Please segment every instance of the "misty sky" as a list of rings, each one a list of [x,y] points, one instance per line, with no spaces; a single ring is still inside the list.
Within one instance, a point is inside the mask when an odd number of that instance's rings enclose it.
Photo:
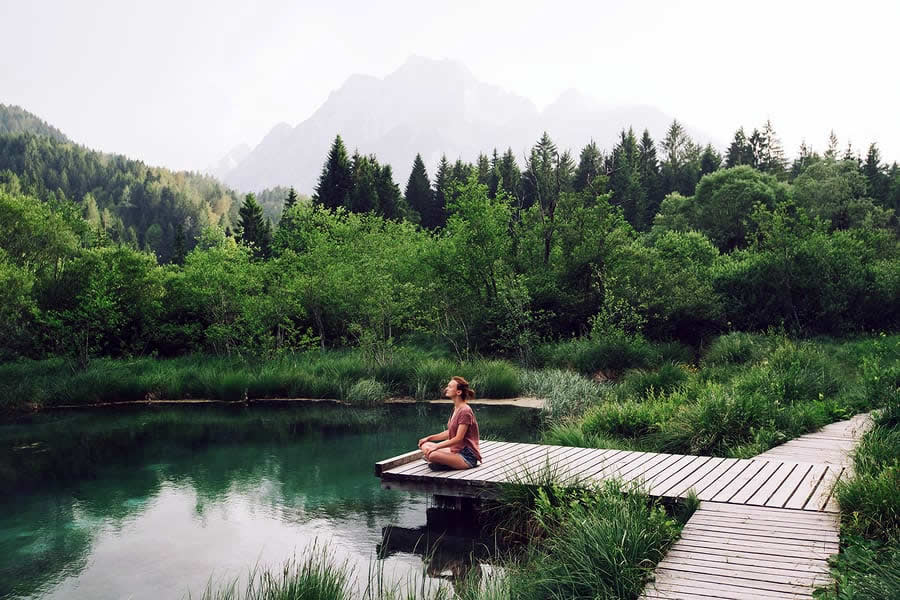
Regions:
[[[871,140],[878,141],[884,159],[900,160],[900,31],[900,0],[866,1],[644,2],[462,2],[304,2],[231,0],[82,1],[0,0],[0,103],[20,105],[56,126],[78,143],[173,168],[202,169],[241,142],[254,145],[280,120],[294,125],[306,119],[352,72],[383,76],[399,67],[410,54],[459,60],[478,78],[530,98],[541,108],[574,86],[605,104],[651,104],[725,142],[740,124],[751,129],[770,117],[791,156],[803,138],[821,151],[829,130],[834,127],[843,148],[849,138],[863,153]]]

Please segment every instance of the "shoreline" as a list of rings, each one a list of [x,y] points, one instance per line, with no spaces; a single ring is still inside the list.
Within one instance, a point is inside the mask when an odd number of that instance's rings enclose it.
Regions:
[[[173,399],[139,400],[78,404],[55,405],[36,407],[29,411],[31,414],[54,410],[88,409],[123,406],[159,406],[168,407],[182,405],[226,405],[230,406],[262,404],[286,404],[327,403],[352,407],[352,404],[333,398],[253,398],[235,401],[211,399]],[[534,397],[516,397],[514,398],[488,399],[473,399],[468,402],[474,405],[497,406],[514,406],[540,410],[544,408],[545,400]],[[452,404],[452,400],[446,399],[438,399],[418,401],[411,397],[393,397],[385,400],[382,404]]]

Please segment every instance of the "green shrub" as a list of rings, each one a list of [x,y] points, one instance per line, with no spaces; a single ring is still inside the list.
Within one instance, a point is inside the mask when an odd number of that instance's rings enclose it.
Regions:
[[[681,406],[661,428],[662,447],[673,452],[720,455],[727,454],[729,448],[743,444],[752,440],[756,431],[774,422],[777,407],[766,398],[756,394],[740,394],[721,384],[708,383],[676,391],[670,395],[670,401]]]
[[[684,367],[670,363],[662,365],[657,371],[637,370],[627,372],[622,381],[619,389],[622,396],[629,397],[633,396],[642,398],[653,392],[667,392],[686,382],[690,376]]]
[[[523,391],[528,395],[537,397],[545,400],[545,412],[550,419],[554,421],[581,415],[588,407],[598,402],[603,392],[603,388],[592,381],[570,371],[555,369],[546,369],[538,371],[524,371],[521,377]]]
[[[465,371],[469,374],[467,378],[479,398],[510,398],[519,396],[521,391],[519,369],[507,361],[495,360],[478,360],[466,365]]]
[[[586,413],[582,423],[582,428],[587,435],[600,436],[612,436],[637,439],[660,432],[662,425],[671,418],[678,405],[662,397],[654,397],[644,402],[629,401],[621,402],[606,402],[596,406]]]
[[[756,362],[762,359],[770,347],[769,339],[762,335],[740,332],[734,332],[720,336],[714,340],[704,354],[702,361],[703,366],[734,364],[741,364],[749,362]]]
[[[387,390],[383,383],[372,379],[362,379],[353,384],[347,392],[346,401],[352,405],[358,406],[369,407],[380,405],[388,395]]]

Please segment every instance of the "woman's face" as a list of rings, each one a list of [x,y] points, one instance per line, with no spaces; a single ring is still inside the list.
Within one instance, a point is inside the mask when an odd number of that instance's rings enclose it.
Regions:
[[[458,394],[458,385],[455,380],[451,379],[448,383],[444,391],[444,396],[451,399],[455,399]]]

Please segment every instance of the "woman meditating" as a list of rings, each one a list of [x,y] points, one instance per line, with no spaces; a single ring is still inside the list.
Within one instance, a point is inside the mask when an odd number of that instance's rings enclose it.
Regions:
[[[453,469],[466,469],[474,467],[481,459],[479,448],[479,434],[478,425],[473,412],[467,401],[475,396],[474,390],[470,389],[468,382],[463,377],[453,376],[444,391],[444,395],[453,400],[454,410],[448,422],[446,431],[421,438],[418,444],[424,455],[425,460],[429,462],[432,469],[436,470]]]

